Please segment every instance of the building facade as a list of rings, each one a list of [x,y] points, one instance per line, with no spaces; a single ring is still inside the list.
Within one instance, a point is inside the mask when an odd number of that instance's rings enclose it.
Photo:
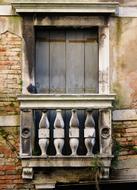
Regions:
[[[137,182],[137,114],[136,110],[137,102],[137,87],[136,83],[137,75],[136,53],[137,8],[137,1],[114,1],[68,0],[64,1],[58,0],[49,1],[47,0],[43,1],[29,0],[26,2],[22,0],[17,1],[3,0],[0,3],[0,77],[1,81],[0,88],[0,189],[15,189],[19,190],[26,189],[80,189],[98,188],[99,184],[102,189],[122,187],[126,188],[130,188],[135,186]]]

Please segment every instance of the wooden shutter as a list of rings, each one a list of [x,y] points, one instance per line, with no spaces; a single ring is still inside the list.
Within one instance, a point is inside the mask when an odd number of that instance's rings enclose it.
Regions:
[[[69,93],[73,94],[78,93],[97,93],[98,91],[98,46],[97,33],[97,29],[68,29],[62,30],[64,29],[48,30],[37,30],[36,35],[36,85],[38,93],[50,93],[52,94]]]

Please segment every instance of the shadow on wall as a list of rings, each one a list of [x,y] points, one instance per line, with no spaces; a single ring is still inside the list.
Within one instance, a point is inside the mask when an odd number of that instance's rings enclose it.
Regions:
[[[113,190],[120,189],[129,190],[131,189],[136,190],[137,186],[137,182],[135,183],[117,183],[115,184],[110,182],[110,184],[106,183],[108,184],[100,184],[100,190],[111,190],[109,189]],[[56,190],[96,190],[96,189],[95,185],[83,185],[85,184],[78,185],[72,184],[74,185],[57,185]]]

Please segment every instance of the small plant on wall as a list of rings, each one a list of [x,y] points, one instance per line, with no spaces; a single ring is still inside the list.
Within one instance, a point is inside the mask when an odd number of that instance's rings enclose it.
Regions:
[[[112,163],[112,168],[115,168],[117,166],[118,162],[118,158],[121,150],[121,146],[119,142],[117,140],[113,139],[113,148],[112,152],[114,157],[113,156]]]
[[[100,185],[99,187],[100,182],[101,172],[101,168],[103,167],[103,163],[102,163],[100,158],[96,156],[95,155],[94,159],[93,159],[91,164],[92,164],[91,170],[93,179],[95,180],[95,185],[97,190],[100,190]]]

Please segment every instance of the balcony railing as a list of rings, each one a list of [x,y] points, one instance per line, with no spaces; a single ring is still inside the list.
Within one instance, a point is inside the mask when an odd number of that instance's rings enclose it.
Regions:
[[[111,132],[111,112],[112,102],[114,99],[114,95],[42,95],[25,95],[19,97],[21,110],[21,146],[20,155],[22,159],[23,173],[23,178],[32,178],[32,168],[35,167],[89,167],[93,166],[92,162],[95,158],[99,158],[102,163],[102,167],[103,173],[102,178],[108,178],[109,174],[109,170],[111,163],[112,154],[111,150],[112,145]]]

